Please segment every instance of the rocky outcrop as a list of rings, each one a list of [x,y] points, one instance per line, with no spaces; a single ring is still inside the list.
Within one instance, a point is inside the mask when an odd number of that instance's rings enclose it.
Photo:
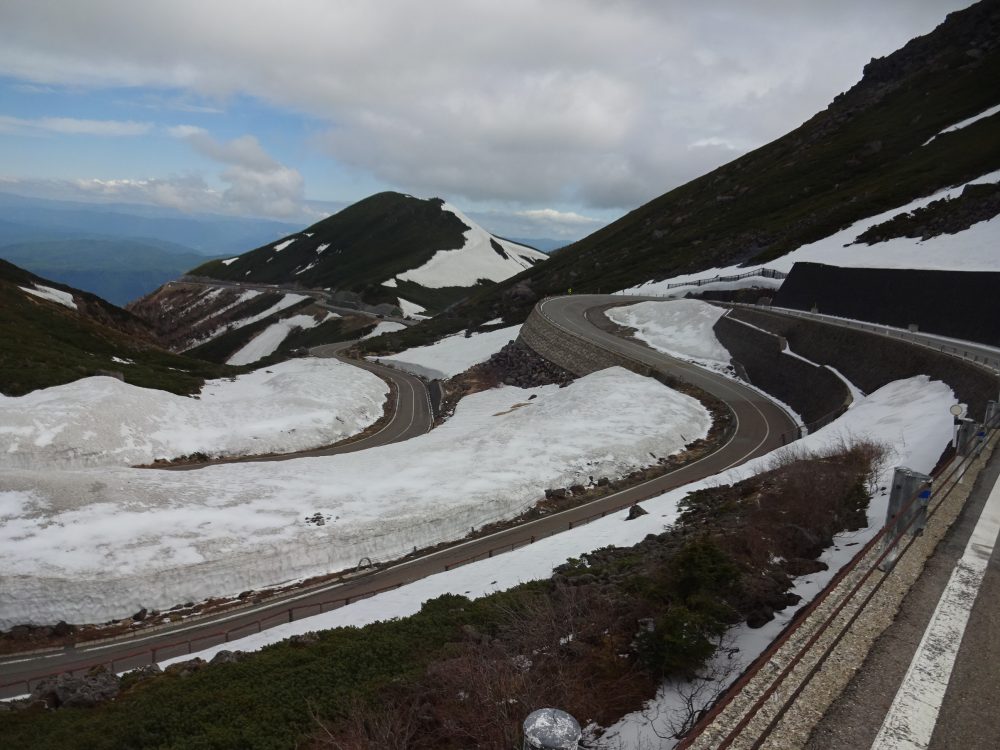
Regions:
[[[82,676],[77,676],[67,673],[44,679],[37,684],[31,695],[31,702],[43,701],[49,708],[88,708],[113,699],[118,695],[120,687],[119,677],[101,666],[92,669]]]
[[[567,385],[575,378],[573,374],[542,357],[518,339],[507,344],[480,367],[494,374],[498,382],[522,388],[531,388],[551,384]]]
[[[855,244],[874,244],[900,237],[918,238],[925,240],[944,234],[957,234],[977,223],[990,220],[1000,214],[1000,185],[993,183],[967,185],[958,197],[951,199],[940,199],[912,212],[898,214],[888,221],[873,226],[857,237]]]

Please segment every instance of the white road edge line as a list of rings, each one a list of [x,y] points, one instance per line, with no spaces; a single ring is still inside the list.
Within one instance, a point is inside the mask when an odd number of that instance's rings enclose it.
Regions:
[[[940,599],[899,689],[872,746],[872,750],[926,750],[930,744],[968,621],[1000,532],[1000,481],[991,491],[962,557],[956,564],[951,577]]]

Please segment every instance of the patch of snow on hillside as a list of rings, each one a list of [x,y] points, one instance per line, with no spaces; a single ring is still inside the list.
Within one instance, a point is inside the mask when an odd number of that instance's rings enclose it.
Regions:
[[[296,236],[278,243],[273,246],[273,250],[276,252],[280,252],[286,248],[298,239]]]
[[[404,317],[410,317],[421,316],[427,312],[425,308],[417,304],[403,298],[399,297],[398,300],[399,305]]]
[[[393,321],[381,321],[369,332],[360,337],[360,340],[363,340],[376,337],[385,333],[390,333],[402,330],[408,327],[401,323]]]
[[[464,232],[465,242],[463,248],[452,250],[439,250],[425,265],[397,275],[398,279],[417,283],[428,288],[438,288],[454,286],[473,286],[481,279],[501,281],[533,265],[526,258],[545,260],[549,257],[543,253],[507,240],[496,238],[448,203],[444,203],[442,210],[455,214],[469,229]],[[504,250],[505,258],[493,248],[492,243],[496,243]]]
[[[128,614],[142,607],[164,609],[176,603],[246,590],[356,566],[359,559],[390,560],[421,547],[464,536],[468,529],[520,514],[542,498],[544,488],[590,483],[589,477],[619,477],[683,448],[683,442],[705,437],[712,419],[699,401],[621,368],[611,368],[581,378],[568,387],[499,388],[465,397],[447,424],[408,441],[345,455],[211,466],[186,473],[113,467],[70,471],[5,470],[2,486],[15,495],[13,516],[0,525],[0,629],[27,622],[94,622]],[[267,399],[256,399],[234,411],[254,412]],[[308,521],[318,513],[326,521],[322,526]]]
[[[956,131],[964,128],[978,121],[992,116],[996,114],[1000,113],[1000,103],[983,111],[976,115],[961,121],[943,129],[926,141],[922,146],[926,146],[938,137],[944,134]]]
[[[416,613],[425,601],[451,592],[477,598],[529,581],[548,578],[557,565],[607,545],[632,546],[651,534],[658,534],[678,516],[677,504],[689,491],[735,482],[771,468],[774,452],[741,466],[641,502],[648,515],[626,521],[627,510],[532,543],[519,549],[443,572],[340,608],[193,654],[207,660],[221,649],[253,651],[296,634],[342,626],[359,626]],[[891,445],[894,451],[881,484],[891,479],[892,466],[905,465],[929,474],[944,446],[951,440],[952,422],[948,409],[955,399],[946,385],[921,376],[891,383],[868,396],[832,424],[796,443],[802,450],[817,451],[836,446],[842,438],[865,437]],[[803,597],[802,603],[781,611],[770,624],[754,632],[742,626],[733,630],[739,650],[736,675],[841,568],[848,556],[860,548],[878,529],[885,516],[886,499],[878,497],[868,511],[869,527],[835,536],[835,545],[820,557],[831,569],[797,578],[794,591]],[[651,738],[650,747],[670,746],[652,735],[652,728],[638,712],[619,722],[612,731],[624,740],[620,747],[643,747],[639,738]],[[657,704],[651,700],[649,714],[672,711],[676,694],[660,693]],[[161,666],[192,657],[185,655],[161,662]],[[670,735],[657,725],[662,737]]]
[[[310,329],[333,317],[341,317],[334,313],[329,313],[320,320],[311,315],[297,315],[277,321],[259,333],[226,361],[228,365],[247,365],[274,353],[285,339],[295,330]]]
[[[330,243],[323,243],[318,246],[315,251],[317,255],[321,255],[330,245]]]
[[[909,213],[934,201],[958,197],[967,184],[1000,183],[1000,171],[995,171],[970,181],[859,221],[847,228],[815,242],[802,246],[790,253],[767,262],[767,268],[788,273],[796,262],[812,262],[851,268],[880,268],[999,272],[1000,268],[1000,253],[996,249],[1000,242],[1000,216],[978,223],[959,233],[941,235],[925,240],[917,238],[897,238],[871,245],[854,243],[858,236],[871,227],[885,222],[902,213]],[[693,289],[667,289],[670,284],[744,273],[751,269],[744,267],[733,266],[711,269],[638,285],[625,291],[630,294],[649,294],[682,295]],[[776,280],[751,277],[742,281],[747,286],[770,286]]]
[[[285,294],[283,297],[266,310],[248,317],[233,321],[221,329],[225,331],[227,327],[231,330],[243,327],[259,321],[296,304],[302,301],[311,298],[307,295],[293,294]]]
[[[521,326],[518,325],[488,332],[476,333],[467,338],[462,334],[454,334],[429,345],[411,348],[396,354],[372,359],[430,379],[446,379],[465,371],[474,365],[486,361],[508,343],[517,338]]]
[[[381,283],[382,286],[389,288],[397,288],[397,281],[395,277]]]
[[[76,303],[70,293],[43,285],[35,283],[30,287],[18,287],[23,291],[27,293],[59,304],[74,310],[78,310]]]
[[[221,261],[223,265],[228,266],[235,262],[235,261],[239,260],[239,256],[237,256],[232,258],[224,260]]]
[[[295,271],[295,275],[300,275],[313,268],[317,265],[317,261],[313,261],[304,267],[299,269],[300,270]]]
[[[34,469],[147,464],[158,458],[173,458],[197,452],[220,457],[303,450],[333,443],[363,430],[381,416],[387,388],[381,379],[363,370],[328,359],[301,358],[232,378],[206,381],[198,399],[130,385],[111,377],[92,377],[14,397],[0,396],[0,469],[23,468]]]
[[[715,336],[713,327],[726,310],[698,300],[681,299],[668,302],[644,302],[629,306],[612,308],[606,311],[606,316],[616,324],[636,330],[635,337],[656,349],[675,357],[717,370],[729,370],[731,355]]]

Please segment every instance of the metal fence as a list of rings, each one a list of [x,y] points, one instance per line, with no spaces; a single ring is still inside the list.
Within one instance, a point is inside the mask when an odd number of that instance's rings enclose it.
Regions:
[[[812,678],[821,668],[894,570],[882,571],[881,567],[887,559],[901,557],[914,543],[919,536],[910,532],[910,527],[922,517],[911,512],[928,488],[924,485],[917,489],[879,531],[833,578],[824,590],[809,604],[771,645],[763,651],[737,681],[733,683],[714,706],[704,714],[677,746],[677,750],[689,748],[698,737],[733,700],[747,684],[772,662],[777,652],[824,602],[847,576],[858,569],[871,552],[881,545],[881,551],[843,598],[821,622],[809,639],[801,646],[729,733],[713,749],[724,750],[732,745],[766,703],[780,701],[779,708],[760,736],[750,746],[751,750],[759,750]],[[933,475],[933,486],[925,518],[931,518],[949,496],[965,472],[1000,428],[1000,419],[995,418],[977,437],[976,443],[967,456],[954,460]],[[846,607],[853,602],[858,606],[797,687],[789,692],[780,690],[784,681],[835,622]],[[884,573],[859,601],[861,590],[876,573]],[[901,541],[908,537],[908,541],[900,548]]]

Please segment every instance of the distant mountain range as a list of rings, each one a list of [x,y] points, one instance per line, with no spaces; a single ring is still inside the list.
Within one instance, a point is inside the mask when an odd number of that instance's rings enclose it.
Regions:
[[[207,255],[219,255],[241,251],[271,239],[281,237],[296,229],[297,225],[270,220],[242,218],[207,214],[187,214],[171,209],[133,204],[88,203],[42,199],[0,192],[0,246],[30,241],[67,239],[108,238],[154,240],[184,247],[187,251]]]
[[[204,256],[182,246],[163,241],[107,238],[103,239],[74,239],[26,241],[0,247],[0,257],[41,276],[89,291],[117,305],[121,306],[150,292],[204,260]]]

